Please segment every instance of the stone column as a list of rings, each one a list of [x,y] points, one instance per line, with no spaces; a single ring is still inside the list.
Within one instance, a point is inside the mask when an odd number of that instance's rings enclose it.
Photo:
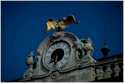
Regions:
[[[96,74],[97,80],[99,80],[103,79],[104,75],[103,67],[101,66],[100,65],[98,69],[96,69],[96,73],[98,74]]]
[[[118,63],[115,63],[114,72],[115,72],[114,77],[118,77],[121,70],[120,69]]]
[[[111,66],[109,63],[107,66],[106,64],[106,69],[104,75],[105,80],[107,78],[111,78],[112,71]]]
[[[91,73],[90,71],[91,75],[91,81],[94,81],[96,77],[95,68],[93,66],[91,69]]]

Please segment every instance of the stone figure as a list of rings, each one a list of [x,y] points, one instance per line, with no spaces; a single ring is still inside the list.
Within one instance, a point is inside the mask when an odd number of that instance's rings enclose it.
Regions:
[[[92,45],[92,42],[90,38],[86,38],[88,39],[82,39],[81,41],[83,44],[83,48],[82,48],[84,52],[84,56],[88,57],[89,61],[89,63],[93,63],[96,62],[92,57],[92,56],[94,49]]]
[[[24,73],[24,78],[30,79],[32,77],[33,73],[33,63],[34,65],[33,56],[33,52],[30,52],[29,57],[28,55],[27,62],[28,68],[25,74]]]
[[[90,55],[94,49],[93,50],[92,42],[90,38],[88,38],[83,40],[82,39],[83,45],[83,50],[85,51],[85,55]]]

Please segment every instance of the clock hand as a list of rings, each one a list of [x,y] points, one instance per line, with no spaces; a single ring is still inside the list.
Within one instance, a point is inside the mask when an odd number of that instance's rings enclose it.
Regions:
[[[55,64],[56,64],[58,60],[58,56],[56,54],[55,56]]]
[[[53,61],[55,65],[56,64],[58,60],[58,56],[55,54],[51,59],[49,63],[53,63]]]

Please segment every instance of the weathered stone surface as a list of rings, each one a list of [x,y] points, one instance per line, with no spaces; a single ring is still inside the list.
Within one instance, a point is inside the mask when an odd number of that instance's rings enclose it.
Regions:
[[[52,35],[55,37],[47,37],[39,46],[37,50],[37,56],[36,54],[37,59],[38,59],[36,64],[36,68],[32,69],[33,65],[32,63],[30,67],[29,67],[25,73],[26,77],[20,81],[26,81],[43,82],[83,82],[99,80],[109,78],[111,78],[113,72],[110,65],[113,62],[115,63],[118,60],[113,61],[112,59],[112,62],[111,61],[107,61],[106,60],[107,64],[103,63],[96,63],[92,56],[93,50],[92,44],[90,45],[91,42],[89,42],[89,46],[87,44],[86,50],[82,49],[83,46],[84,48],[84,44],[81,46],[80,47],[81,43],[80,39],[73,34],[68,32],[57,32]],[[50,47],[51,46],[54,44],[54,49],[59,48],[57,47],[61,48],[58,43],[59,42],[61,42],[61,44],[64,42],[66,42],[64,46],[61,46],[63,47],[67,47],[67,48],[63,48],[67,51],[64,55],[64,58],[60,59],[64,61],[60,61],[56,63],[58,64],[54,64],[51,65],[53,66],[48,68],[49,64],[48,58],[49,60],[51,57],[51,55],[49,51],[49,56],[46,58],[47,55],[46,54]],[[118,64],[116,63],[114,69],[113,69],[115,73],[114,76],[119,76],[120,71],[121,71]],[[78,49],[79,49],[83,52],[83,56],[79,58],[79,54]],[[57,66],[59,64],[57,63],[59,63],[61,67]],[[106,66],[106,68],[104,71],[104,66]],[[52,38],[57,38],[53,40],[52,39]],[[51,39],[53,41],[48,41]],[[58,44],[58,45],[55,46],[55,44]],[[53,49],[53,47],[50,48]],[[67,49],[68,47],[70,49]],[[46,60],[46,61],[44,60],[45,58]],[[64,63],[63,64],[63,65],[60,64]]]

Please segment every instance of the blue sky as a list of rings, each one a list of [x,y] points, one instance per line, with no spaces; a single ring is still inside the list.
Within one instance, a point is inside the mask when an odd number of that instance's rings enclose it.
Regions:
[[[113,1],[113,2],[108,1],[108,2],[104,1],[100,2],[90,2],[92,1],[87,2],[83,1],[83,2],[53,2],[37,2],[33,1],[29,2],[19,2],[21,1],[15,2],[11,2],[7,1],[9,2],[2,2],[2,10],[1,15],[2,13],[1,19],[2,21],[1,26],[1,31],[2,39],[1,37],[2,45],[2,53],[1,57],[2,67],[2,80],[4,81],[8,81],[16,79],[21,77],[26,69],[26,58],[30,51],[35,51],[42,40],[45,38],[44,29],[46,26],[47,19],[50,18],[56,19],[64,17],[70,15],[74,15],[81,22],[77,25],[72,25],[65,30],[65,31],[72,32],[78,36],[80,38],[90,37],[92,40],[95,48],[94,55],[95,58],[101,58],[102,56],[100,49],[102,47],[104,40],[106,40],[111,50],[110,55],[118,54],[123,52],[123,2],[118,2]],[[51,32],[48,33],[51,34]]]

